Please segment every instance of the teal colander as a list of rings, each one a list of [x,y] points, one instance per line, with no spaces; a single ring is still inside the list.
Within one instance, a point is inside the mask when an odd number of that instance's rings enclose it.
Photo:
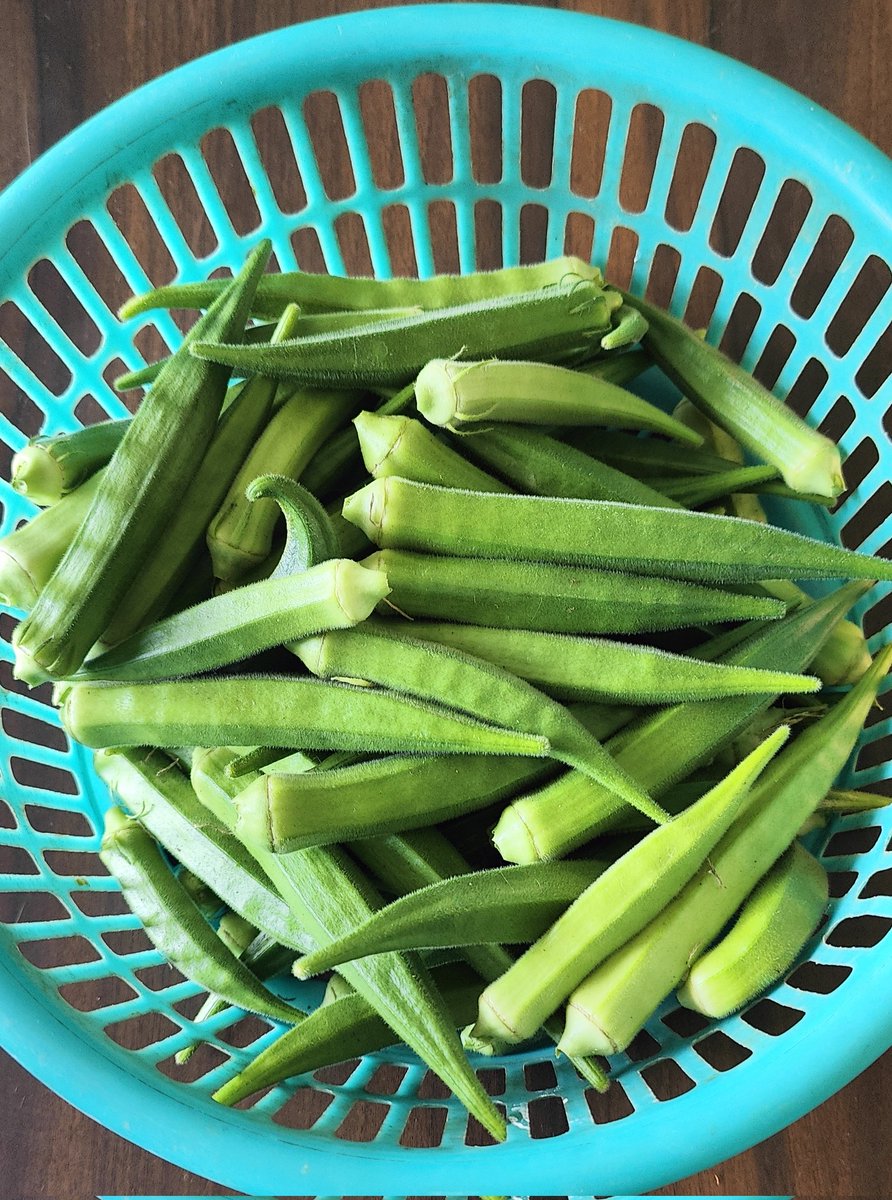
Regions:
[[[186,65],[101,112],[31,167],[0,199],[5,464],[28,436],[127,411],[108,380],[181,336],[171,316],[154,314],[122,327],[113,310],[128,290],[236,266],[261,235],[271,237],[279,267],[431,272],[576,251],[608,265],[617,282],[650,294],[700,324],[844,446],[851,489],[831,516],[779,504],[773,516],[793,528],[878,553],[889,536],[892,452],[887,441],[891,164],[839,122],[760,74],[684,42],[624,24],[538,8],[460,4],[357,13],[273,32]],[[260,1021],[224,1016],[201,1030],[210,1043],[183,1073],[171,1067],[173,1053],[195,1037],[196,988],[167,968],[142,936],[95,855],[106,796],[83,750],[66,742],[44,687],[29,694],[10,677],[10,618],[4,616],[0,836],[0,1042],[36,1076],[95,1119],[168,1160],[237,1190],[278,1194],[638,1194],[726,1158],[790,1123],[851,1079],[892,1043],[892,958],[883,939],[892,924],[891,811],[841,819],[813,845],[832,873],[835,899],[829,920],[793,973],[743,1014],[710,1025],[668,1003],[614,1066],[616,1082],[607,1097],[595,1096],[567,1065],[542,1048],[479,1062],[484,1081],[511,1118],[507,1144],[492,1147],[410,1053],[397,1049],[273,1090],[245,1111],[223,1110],[208,1095],[233,1067],[276,1035]],[[878,711],[848,772],[847,784],[871,788],[891,776],[892,725]],[[892,612],[886,587],[872,592],[859,610],[875,648]],[[30,515],[29,505],[2,484],[4,530]],[[229,168],[212,170],[208,147],[223,140]]]

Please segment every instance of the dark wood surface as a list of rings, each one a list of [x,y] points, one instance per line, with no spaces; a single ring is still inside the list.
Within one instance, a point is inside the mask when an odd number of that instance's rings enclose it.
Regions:
[[[230,0],[153,0],[3,0],[4,31],[0,44],[0,185],[7,183],[43,151],[92,114],[140,84],[185,61],[258,32],[337,12],[388,6],[323,0],[259,0],[247,3]],[[892,91],[889,74],[892,40],[887,0],[777,0],[772,5],[735,0],[581,0],[552,5],[624,19],[667,31],[741,59],[786,82],[843,118],[888,153],[892,147]],[[664,1189],[664,1194],[790,1194],[839,1198],[878,1197],[892,1192],[892,1056],[887,1055],[837,1096],[781,1134],[718,1167]],[[0,1196],[23,1200],[63,1196],[75,1200],[97,1193],[223,1195],[224,1189],[172,1167],[111,1134],[67,1106],[0,1053]]]

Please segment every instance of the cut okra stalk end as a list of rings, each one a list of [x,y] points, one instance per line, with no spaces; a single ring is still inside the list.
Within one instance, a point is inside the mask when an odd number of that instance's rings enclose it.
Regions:
[[[349,559],[339,559],[335,568],[334,589],[334,596],[348,621],[359,624],[372,614],[375,608],[390,592],[386,575],[384,571],[363,566]]]
[[[65,488],[65,480],[59,461],[38,443],[26,446],[14,456],[11,466],[12,475],[11,482],[13,489],[36,504],[42,506],[50,505],[60,498]]]

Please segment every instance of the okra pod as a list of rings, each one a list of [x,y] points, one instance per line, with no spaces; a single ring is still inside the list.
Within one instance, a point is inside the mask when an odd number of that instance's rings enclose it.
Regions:
[[[372,478],[379,479],[394,475],[448,487],[470,488],[478,491],[510,492],[510,488],[499,480],[470,463],[454,450],[437,439],[430,430],[418,421],[406,416],[381,416],[375,413],[363,412],[353,419],[365,466]]]
[[[53,505],[108,463],[121,441],[129,425],[129,419],[101,422],[69,433],[32,438],[23,449],[13,456],[11,467],[11,482],[13,489],[41,507]]]
[[[733,469],[741,464],[704,449],[651,437],[644,438],[617,431],[579,428],[571,431],[561,431],[561,436],[579,450],[628,474],[646,481],[652,477],[680,475],[709,475]]]
[[[269,578],[277,579],[302,572],[339,557],[340,546],[337,532],[328,514],[316,498],[305,487],[284,475],[266,474],[253,479],[246,492],[247,498],[253,502],[263,498],[272,498],[283,512],[286,525],[286,541],[281,557]]]

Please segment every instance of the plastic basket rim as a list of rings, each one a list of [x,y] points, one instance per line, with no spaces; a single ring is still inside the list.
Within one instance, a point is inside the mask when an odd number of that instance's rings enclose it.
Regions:
[[[89,1079],[82,1070],[84,1047],[73,1010],[60,1019],[57,1000],[13,960],[0,957],[0,1045],[60,1097],[121,1136],[183,1168],[245,1191],[291,1192],[296,1181],[317,1193],[392,1192],[395,1171],[434,1172],[438,1188],[450,1193],[511,1192],[563,1192],[569,1194],[640,1193],[700,1170],[756,1144],[810,1111],[872,1063],[892,1042],[892,1019],[876,996],[892,996],[892,957],[873,954],[871,966],[852,973],[845,985],[848,1006],[826,1004],[817,1026],[824,1048],[820,1055],[801,1055],[798,1047],[816,1033],[815,1020],[788,1031],[767,1066],[754,1055],[727,1077],[726,1095],[758,1092],[781,1104],[759,1107],[741,1122],[720,1122],[716,1095],[700,1086],[670,1102],[635,1111],[635,1120],[596,1126],[579,1138],[566,1133],[552,1143],[562,1149],[560,1165],[517,1132],[504,1146],[449,1155],[440,1148],[372,1147],[362,1143],[313,1139],[312,1133],[257,1125],[158,1074],[151,1084],[142,1073],[138,1124],[125,1103],[133,1094],[133,1078],[110,1044],[107,1053],[91,1034]],[[475,42],[498,33],[498,53],[485,61],[497,64],[530,44],[516,20],[537,21],[537,35],[575,52],[591,37],[600,52],[640,50],[629,62],[669,49],[673,76],[684,61],[687,90],[705,95],[705,81],[711,77],[772,101],[749,106],[765,119],[752,126],[788,139],[790,128],[806,121],[821,137],[798,143],[797,153],[826,165],[828,143],[836,152],[847,191],[891,229],[892,215],[877,198],[892,191],[892,164],[880,150],[833,115],[769,76],[711,50],[641,26],[581,13],[505,4],[431,4],[362,11],[283,27],[203,55],[147,83],[103,109],[47,150],[0,194],[0,245],[33,201],[31,191],[48,191],[53,200],[33,219],[36,229],[123,144],[162,138],[169,149],[171,127],[185,98],[190,108],[213,107],[243,83],[250,90],[275,45],[281,71],[292,55],[300,59],[314,50],[331,54],[333,43],[352,78],[361,65],[374,65],[371,35],[388,21],[388,70],[423,64],[434,70],[439,61],[467,48],[469,22]],[[603,1162],[604,1142],[623,1143],[626,1123],[636,1126],[633,1160]],[[24,236],[6,259],[10,273],[36,259],[33,242]],[[854,1004],[862,1018],[855,1038],[846,1015]],[[184,1111],[189,1113],[189,1129],[171,1137]],[[224,1144],[228,1171],[221,1178],[217,1158]],[[695,1141],[687,1135],[694,1122],[702,1134]],[[634,65],[617,72],[635,80]],[[795,1060],[799,1074],[792,1080],[789,1066]],[[109,192],[119,182],[109,170]],[[401,37],[391,37],[398,19]],[[109,136],[117,149],[106,151]]]

